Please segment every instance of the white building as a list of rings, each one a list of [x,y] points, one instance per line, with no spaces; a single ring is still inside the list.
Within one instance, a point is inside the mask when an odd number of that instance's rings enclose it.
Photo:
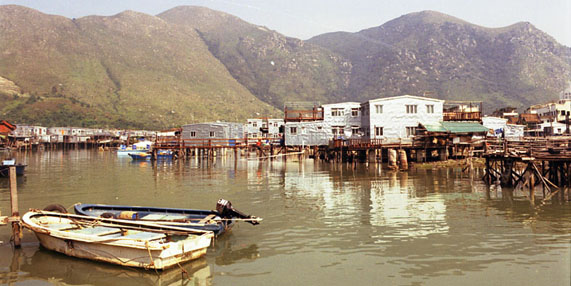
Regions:
[[[524,131],[525,127],[524,125],[508,124],[508,119],[506,118],[494,117],[490,116],[486,116],[482,118],[482,125],[489,129],[488,136],[502,137],[510,139],[518,139],[524,136]]]
[[[361,104],[357,102],[345,102],[322,105],[319,109],[323,111],[323,120],[292,122],[287,122],[284,129],[285,145],[290,146],[317,146],[328,145],[330,140],[335,139],[356,139],[361,138],[361,134],[360,130],[361,124],[361,111],[360,113]]]
[[[567,115],[571,115],[571,86],[565,90],[560,93],[560,98],[558,101],[540,104],[532,105],[529,109],[529,113],[534,113],[539,115],[542,120],[547,121],[550,119],[557,122],[565,122]]]
[[[540,129],[543,133],[545,136],[554,135],[561,135],[565,134],[567,127],[567,125],[563,123],[555,122],[544,122],[539,125]]]
[[[429,124],[435,124],[443,120],[443,108],[444,100],[425,97],[406,95],[370,100],[361,104],[361,109],[362,113],[361,120],[361,126],[364,139],[406,138],[415,135],[416,129],[420,123],[424,125]]]
[[[280,127],[284,125],[284,119],[266,119],[258,118],[256,119],[248,119],[247,122],[246,129],[247,137],[251,139],[264,138],[281,138]]]
[[[332,130],[330,125],[323,121],[310,121],[306,122],[286,122],[284,130],[284,141],[286,146],[319,146],[328,145],[330,140],[333,138]]]
[[[327,104],[322,106],[323,110],[324,118],[323,120],[326,126],[330,126],[331,132],[333,138],[360,138],[361,136],[360,132],[361,124],[361,104],[357,102],[345,102],[341,103]]]

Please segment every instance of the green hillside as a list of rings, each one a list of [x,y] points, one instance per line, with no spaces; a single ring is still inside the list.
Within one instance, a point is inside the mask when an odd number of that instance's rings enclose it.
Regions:
[[[555,99],[571,80],[571,50],[528,23],[519,23],[503,28],[484,28],[438,12],[426,11],[405,15],[381,25],[355,33],[338,32],[321,35],[307,41],[287,37],[261,26],[254,25],[228,14],[204,8],[187,6],[177,7],[155,16],[128,11],[109,17],[92,16],[76,19],[44,14],[21,6],[7,5],[0,8],[0,117],[17,123],[72,126],[99,126],[159,129],[173,127],[188,123],[217,120],[240,121],[253,117],[280,116],[285,101],[317,101],[323,103],[358,101],[387,96],[430,93],[433,97],[458,100],[483,100],[488,111],[507,106],[526,107],[532,104]]]
[[[265,27],[253,25],[231,15],[201,7],[180,6],[157,15],[166,21],[195,29],[205,41],[213,55],[217,57],[228,69],[234,77],[260,99],[282,109],[284,102],[293,101],[318,101],[324,103],[344,101],[350,98],[342,91],[347,87],[351,67],[349,63],[334,53],[315,45],[297,39],[286,37]]]
[[[4,98],[12,102],[2,106],[3,117],[18,121],[24,120],[29,123],[47,124],[69,120],[66,125],[99,126],[103,125],[127,128],[167,128],[187,123],[214,120],[225,120],[240,121],[258,114],[279,115],[278,110],[260,101],[232,77],[221,63],[211,55],[203,41],[193,29],[172,25],[156,17],[129,11],[110,17],[92,16],[73,20],[62,17],[43,14],[34,10],[17,6],[0,6],[0,37],[3,52],[0,56],[0,75],[16,84],[22,90],[22,94]],[[61,118],[62,113],[50,111],[55,103],[62,105],[61,109],[82,115]]]

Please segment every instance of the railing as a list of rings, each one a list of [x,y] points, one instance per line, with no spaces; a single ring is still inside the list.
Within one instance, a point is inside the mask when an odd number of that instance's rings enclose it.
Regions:
[[[284,121],[287,122],[313,121],[322,120],[324,119],[324,111],[321,109],[314,108],[313,110],[289,110],[286,108],[284,112],[285,114]]]
[[[535,138],[531,139],[528,138],[520,140],[501,140],[495,139],[486,141],[486,154],[493,155],[524,157],[553,157],[561,159],[571,159],[571,154],[570,150],[571,144],[571,138]]]
[[[398,139],[346,139],[348,140],[335,139],[331,140],[329,146],[333,148],[343,148],[364,149],[384,147],[399,145],[409,145],[413,144],[413,138],[400,138]]]
[[[230,138],[222,139],[217,138],[201,139],[184,139],[174,136],[161,136],[155,142],[155,148],[160,149],[175,149],[198,148],[243,148],[256,145],[263,146],[270,144],[273,145],[278,145],[282,142],[280,138],[236,138],[228,139]]]
[[[477,111],[473,112],[443,112],[443,120],[446,121],[477,121],[481,120],[482,117],[481,112]]]

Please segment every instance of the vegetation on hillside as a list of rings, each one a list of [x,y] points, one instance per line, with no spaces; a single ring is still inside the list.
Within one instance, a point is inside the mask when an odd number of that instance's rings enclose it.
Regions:
[[[373,98],[406,94],[421,95],[428,90],[432,96],[443,99],[464,100],[481,100],[489,111],[505,106],[523,107],[556,98],[571,78],[571,49],[560,44],[528,23],[518,23],[507,27],[494,29],[477,26],[444,14],[428,11],[405,15],[380,26],[353,33],[340,32],[321,35],[307,41],[287,37],[263,27],[250,24],[231,15],[200,7],[177,7],[156,16],[128,11],[109,17],[92,16],[76,19],[44,14],[21,6],[0,6],[0,117],[19,123],[72,126],[100,126],[159,129],[179,126],[187,123],[220,120],[243,122],[246,118],[280,116],[284,103],[291,101],[308,101],[325,103],[367,100]]]

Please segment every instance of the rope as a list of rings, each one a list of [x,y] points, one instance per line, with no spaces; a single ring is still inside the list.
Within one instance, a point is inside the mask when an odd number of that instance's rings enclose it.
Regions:
[[[147,269],[152,266],[154,266],[154,261],[151,252],[149,244],[149,241],[145,241],[145,246],[147,249],[149,256],[150,260],[149,267],[145,267],[145,269]],[[153,267],[157,275],[159,274],[156,268],[157,267]]]
[[[179,262],[176,262],[176,263],[181,270],[181,275],[183,278],[184,280],[184,275],[186,275],[186,277],[189,281],[191,279],[189,273],[181,266]]]

